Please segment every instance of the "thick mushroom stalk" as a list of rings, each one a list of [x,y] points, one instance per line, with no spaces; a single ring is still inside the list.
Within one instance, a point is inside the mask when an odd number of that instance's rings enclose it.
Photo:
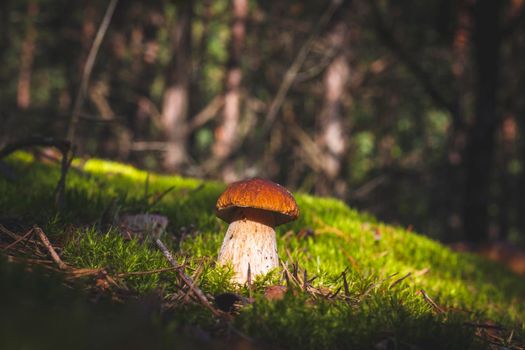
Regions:
[[[221,248],[219,253],[218,262],[221,266],[231,264],[234,274],[232,281],[242,284],[248,280],[248,273],[253,281],[254,276],[268,273],[271,270],[279,266],[276,237],[273,221],[272,214],[257,210],[245,208],[238,219],[230,223]]]
[[[219,197],[216,204],[216,213],[219,218],[230,224],[219,253],[218,261],[220,265],[232,265],[234,272],[233,281],[241,284],[247,282],[249,275],[252,280],[258,275],[264,274],[279,266],[276,240],[275,227],[296,219],[300,213],[296,202],[291,193],[283,187],[270,181],[257,178],[231,183]]]

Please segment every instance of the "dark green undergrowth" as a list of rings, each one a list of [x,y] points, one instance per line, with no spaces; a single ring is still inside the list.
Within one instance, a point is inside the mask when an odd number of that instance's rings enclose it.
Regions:
[[[279,271],[257,280],[252,292],[255,302],[242,308],[234,321],[234,327],[265,347],[294,348],[390,348],[453,349],[488,348],[488,342],[478,337],[472,323],[500,324],[506,329],[497,336],[514,342],[522,340],[525,328],[525,281],[503,267],[470,254],[457,253],[430,239],[399,227],[388,226],[333,199],[318,198],[298,193],[296,197],[301,210],[300,220],[277,228],[279,256],[290,265],[295,262],[310,278],[316,276],[312,283],[315,288],[347,294],[345,299],[314,298],[300,291],[290,292],[281,301],[268,301],[262,296],[265,286],[282,283]],[[62,256],[67,263],[75,267],[104,268],[112,275],[168,267],[168,263],[150,241],[126,241],[112,225],[118,214],[150,212],[166,215],[170,221],[164,240],[180,261],[187,264],[189,273],[199,271],[196,283],[206,292],[213,295],[228,291],[248,295],[247,288],[229,284],[229,271],[213,265],[227,225],[214,216],[215,201],[224,188],[223,184],[179,177],[150,174],[125,165],[98,160],[75,164],[83,171],[73,170],[69,174],[64,208],[57,214],[53,205],[53,191],[59,176],[58,167],[35,162],[28,154],[19,153],[7,160],[19,175],[16,181],[0,180],[0,211],[3,220],[12,219],[27,225],[39,224],[54,242],[63,246]],[[19,300],[6,310],[22,319],[31,317],[31,309],[45,308],[40,314],[58,314],[56,324],[66,323],[70,313],[79,318],[76,334],[82,339],[89,333],[80,331],[100,318],[114,325],[113,332],[125,334],[139,324],[161,340],[189,327],[197,327],[207,334],[216,334],[217,324],[207,310],[196,306],[168,314],[152,311],[133,327],[128,306],[98,305],[93,309],[87,299],[68,290],[74,296],[54,301],[61,306],[56,310],[37,294],[19,293],[22,271],[10,272],[13,267],[0,268],[4,303],[8,299]],[[136,299],[153,294],[166,301],[178,289],[174,272],[123,277],[123,283]],[[426,293],[445,312],[438,312],[422,295]],[[38,283],[56,285],[56,279],[39,276]],[[18,336],[27,329],[12,326],[9,331]],[[312,228],[314,235],[305,237],[296,233]],[[346,270],[347,292],[341,276]],[[6,313],[2,311],[0,330],[5,321]],[[28,307],[25,302],[39,304]],[[152,347],[163,347],[159,342]]]

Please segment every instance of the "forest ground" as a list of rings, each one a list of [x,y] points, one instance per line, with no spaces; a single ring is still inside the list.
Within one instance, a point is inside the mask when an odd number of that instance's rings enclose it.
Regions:
[[[63,207],[56,211],[53,192],[60,177],[60,167],[52,162],[37,160],[29,153],[16,153],[7,159],[7,165],[15,175],[11,180],[0,176],[0,348],[12,349],[29,348],[109,348],[113,349],[213,347],[262,348],[456,349],[525,348],[525,281],[504,267],[472,254],[455,252],[435,241],[402,227],[391,226],[350,208],[340,201],[295,193],[302,214],[297,221],[277,228],[278,244],[282,268],[248,285],[233,285],[229,282],[230,270],[214,265],[227,225],[215,217],[214,204],[224,187],[221,183],[148,173],[127,165],[95,159],[74,161],[69,172]],[[118,226],[118,218],[125,214],[155,213],[167,217],[170,223],[161,238],[183,268],[174,270],[150,237],[128,238]],[[55,248],[64,266],[57,265],[38,236],[34,225],[38,225]],[[183,282],[180,275],[192,277],[193,287]],[[199,299],[195,290],[203,291],[205,300]]]

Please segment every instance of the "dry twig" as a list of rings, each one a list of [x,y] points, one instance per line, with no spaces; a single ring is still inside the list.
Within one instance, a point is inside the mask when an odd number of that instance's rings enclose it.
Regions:
[[[50,255],[53,260],[61,270],[66,270],[70,268],[61,260],[61,259],[45,234],[38,226],[34,226],[33,230],[37,235],[48,251]]]
[[[10,249],[17,245],[20,242],[26,239],[29,235],[33,233],[33,229],[32,229],[27,232],[27,233],[22,236],[18,237],[15,241],[11,243],[2,249],[5,251]]]
[[[203,292],[196,286],[194,284],[191,278],[185,274],[182,268],[173,257],[171,253],[158,237],[155,241],[157,245],[163,254],[173,267],[174,267],[182,281],[189,287],[200,302],[207,308],[211,311],[214,316],[219,317],[221,316],[221,313],[212,306],[207,298]]]
[[[71,118],[67,132],[67,138],[72,144],[74,140],[76,128],[89,83],[89,81],[96,57],[98,53],[100,46],[108,28],[116,6],[119,0],[111,0],[109,3],[100,26],[98,30],[88,55],[83,71],[81,83],[77,94],[75,100]]]

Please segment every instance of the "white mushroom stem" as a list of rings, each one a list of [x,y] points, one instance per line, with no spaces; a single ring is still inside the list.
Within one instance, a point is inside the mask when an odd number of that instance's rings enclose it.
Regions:
[[[234,275],[232,281],[243,284],[248,280],[248,266],[249,268],[252,281],[256,275],[265,274],[271,270],[279,266],[279,261],[277,251],[276,235],[273,226],[272,226],[245,218],[231,222],[226,233],[218,258],[218,264],[225,265],[231,264],[234,271]]]

